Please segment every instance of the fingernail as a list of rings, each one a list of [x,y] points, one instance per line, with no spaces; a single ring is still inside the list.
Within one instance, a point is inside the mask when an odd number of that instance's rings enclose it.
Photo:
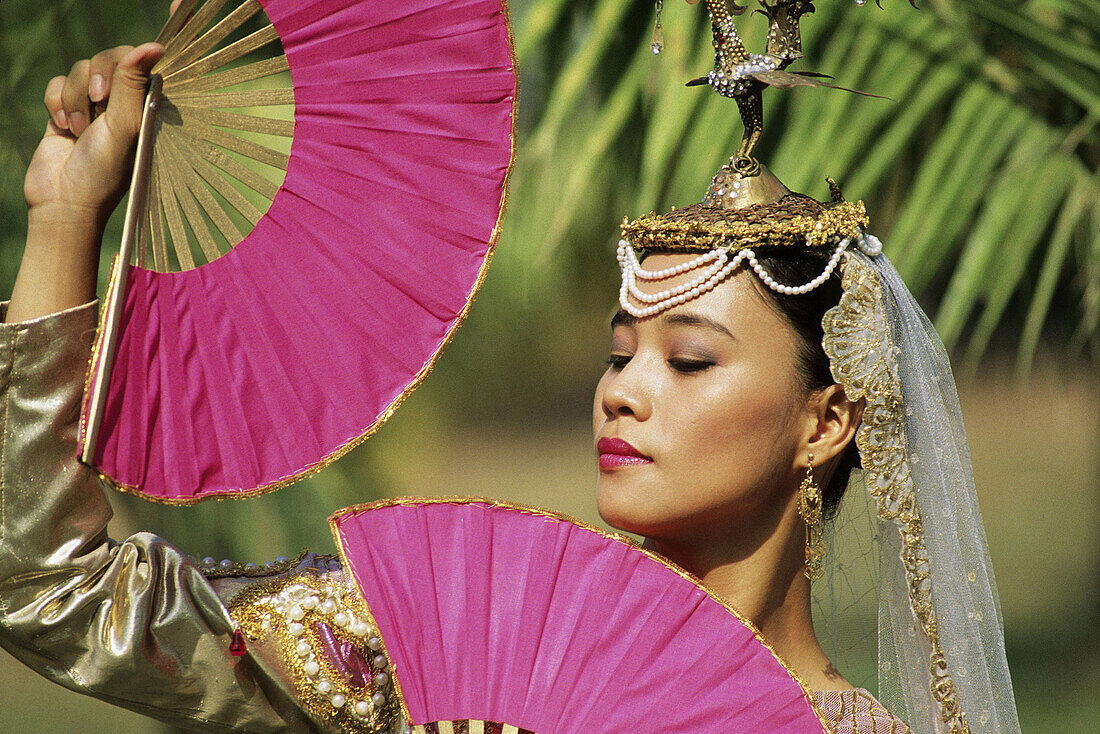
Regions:
[[[64,129],[68,129],[68,121],[66,113],[62,110],[58,110],[55,116],[56,123],[60,128]]]
[[[87,124],[87,119],[83,112],[78,111],[74,111],[69,119],[69,128],[74,134],[78,134],[83,131]]]
[[[102,101],[105,90],[105,82],[103,76],[96,73],[91,79],[89,85],[89,97],[94,102]]]

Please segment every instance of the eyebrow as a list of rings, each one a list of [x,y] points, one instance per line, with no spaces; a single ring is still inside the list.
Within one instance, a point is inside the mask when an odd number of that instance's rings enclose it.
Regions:
[[[696,327],[701,327],[716,331],[732,339],[737,339],[723,324],[704,316],[690,313],[676,313],[661,315],[660,320],[670,325]],[[635,326],[640,319],[621,309],[614,316],[611,321],[612,328],[619,326]]]

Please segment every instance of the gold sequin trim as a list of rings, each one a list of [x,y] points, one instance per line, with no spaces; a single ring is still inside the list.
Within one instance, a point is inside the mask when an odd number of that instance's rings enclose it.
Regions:
[[[824,318],[824,349],[829,358],[834,378],[843,385],[849,399],[866,401],[863,421],[856,438],[869,489],[876,501],[879,517],[897,525],[902,539],[901,559],[905,570],[911,611],[931,644],[930,677],[931,693],[940,706],[942,720],[953,734],[969,734],[970,730],[960,706],[938,635],[930,578],[931,559],[925,543],[921,516],[905,452],[904,405],[894,346],[885,316],[879,279],[865,260],[848,252],[844,259],[842,278],[843,294],[838,305],[829,311]]]
[[[662,215],[649,214],[622,225],[622,237],[638,250],[687,251],[708,251],[721,247],[736,249],[757,246],[776,246],[825,247],[845,237],[858,238],[869,223],[863,202],[842,201],[835,204],[824,205],[802,195],[791,194],[774,204],[753,206],[738,210],[723,210],[697,204]]]
[[[392,730],[400,715],[400,707],[375,623],[358,591],[340,576],[306,570],[244,589],[229,605],[230,615],[250,640],[262,640],[276,647],[297,690],[299,699],[308,710],[328,725],[341,732],[375,734]],[[317,623],[324,623],[339,642],[351,643],[368,664],[366,687],[355,686],[334,666],[323,652],[323,643],[316,628]]]
[[[308,555],[308,551],[303,551],[293,559],[281,558],[263,564],[234,562],[228,559],[218,562],[212,557],[207,557],[201,560],[192,559],[206,578],[211,579],[230,577],[239,577],[256,578],[283,574],[297,568]],[[330,560],[336,560],[336,556],[317,556],[318,562],[326,562]]]

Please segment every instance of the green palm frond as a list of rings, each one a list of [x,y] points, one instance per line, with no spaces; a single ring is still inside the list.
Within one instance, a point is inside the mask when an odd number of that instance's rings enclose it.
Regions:
[[[804,19],[805,59],[798,68],[833,74],[839,83],[897,99],[898,104],[822,90],[768,91],[765,98],[766,124],[760,155],[790,187],[823,197],[826,174],[840,181],[849,198],[864,198],[893,259],[916,294],[931,306],[945,343],[976,363],[999,333],[1011,332],[1021,370],[1027,371],[1054,311],[1066,349],[1097,348],[1100,305],[1096,235],[1100,206],[1095,173],[1100,157],[1100,3],[1095,0],[1041,0],[1007,3],[990,0],[930,0],[922,12],[894,3],[881,10],[839,2],[819,2],[817,13]],[[512,221],[528,217],[553,224],[540,229],[541,266],[524,272],[551,293],[570,275],[554,263],[574,263],[577,256],[559,250],[600,248],[609,253],[618,219],[698,200],[711,174],[736,147],[743,129],[732,103],[682,82],[706,71],[712,62],[708,29],[701,9],[670,2],[665,8],[666,53],[654,59],[648,52],[652,5],[614,0],[586,2],[532,2],[519,23],[532,18],[531,42],[555,49],[541,53],[559,62],[539,70],[555,82],[534,117],[538,120],[520,159],[524,177],[542,178],[550,168],[568,168],[559,195],[536,201],[513,201]],[[748,48],[762,48],[763,20],[739,19]],[[593,195],[602,184],[617,191],[594,194],[602,203],[627,202],[620,211],[593,212]],[[611,69],[620,70],[612,87],[590,83]],[[566,16],[587,25],[587,33],[563,27]],[[594,242],[583,234],[601,233],[606,242]]]

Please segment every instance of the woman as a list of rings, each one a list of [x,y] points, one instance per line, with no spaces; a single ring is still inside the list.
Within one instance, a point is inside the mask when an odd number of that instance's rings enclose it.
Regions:
[[[860,427],[898,426],[898,395],[875,381],[881,374],[859,375],[842,333],[846,325],[873,331],[882,310],[861,310],[860,298],[883,296],[871,258],[843,251],[850,244],[875,252],[859,212],[852,209],[817,249],[724,250],[690,209],[628,224],[620,250],[624,284],[608,369],[597,390],[594,410],[601,515],[613,526],[648,537],[648,546],[691,572],[745,614],[812,689],[820,709],[838,731],[907,730],[865,691],[852,688],[825,656],[812,632],[808,572],[819,562],[817,511],[833,512],[854,460],[850,447]],[[80,392],[95,320],[93,303],[102,226],[120,196],[148,76],[162,49],[149,45],[106,52],[50,83],[45,97],[51,124],[27,174],[28,238],[23,263],[4,319],[5,429],[0,592],[4,613],[0,642],[15,656],[61,684],[174,723],[251,731],[372,730],[392,719],[392,698],[385,660],[370,660],[366,649],[335,651],[347,670],[365,668],[378,698],[349,701],[334,680],[303,691],[287,668],[285,639],[241,638],[249,590],[307,573],[319,583],[341,582],[338,563],[315,556],[265,569],[198,567],[164,541],[141,533],[117,545],[104,534],[110,511],[90,471],[73,460]],[[980,634],[953,626],[957,611],[930,598],[929,577],[954,594],[956,587],[925,570],[930,542],[912,538],[921,521],[905,482],[922,469],[910,457],[900,473],[875,468],[892,454],[866,434],[862,459],[879,486],[880,516],[903,529],[892,537],[901,587],[884,593],[895,638],[911,628],[914,641],[890,640],[915,674],[898,673],[905,715],[917,731],[1007,731],[1014,725],[1010,690],[977,695],[966,685],[980,676],[960,674],[960,636]],[[706,203],[721,200],[736,181],[745,184],[747,200],[727,209],[736,224],[741,209],[778,204],[748,190],[767,176],[742,178],[728,168],[716,177]],[[983,634],[998,618],[980,589],[967,594],[963,615],[986,613]],[[987,656],[989,668],[1003,666],[1003,645],[993,635],[962,651]],[[976,508],[944,502],[940,508],[963,528]],[[830,321],[831,353],[821,351],[822,317],[840,302]],[[929,537],[941,520],[922,502]],[[985,687],[1007,685],[1007,675],[991,672]],[[789,296],[783,283],[820,285]],[[825,222],[832,210],[816,205],[810,220]],[[834,268],[846,262],[844,294]],[[333,601],[332,615],[355,615]],[[650,252],[642,268],[633,246]],[[878,334],[873,347],[893,353]],[[107,104],[94,123],[91,106]],[[949,552],[935,545],[936,561]],[[750,232],[739,245],[756,244]],[[235,661],[248,648],[247,664]]]

